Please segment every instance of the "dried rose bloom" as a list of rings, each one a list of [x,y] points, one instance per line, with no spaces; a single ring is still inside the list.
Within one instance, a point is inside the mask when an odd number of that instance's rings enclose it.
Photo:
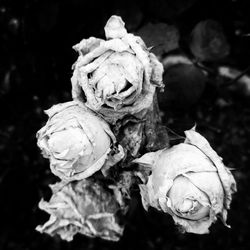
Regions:
[[[104,40],[92,37],[88,39],[84,39],[78,44],[73,47],[79,54],[78,61],[73,65],[74,71],[72,78],[72,91],[73,99],[84,101],[88,107],[102,114],[106,120],[112,123],[128,114],[134,114],[143,113],[152,103],[156,86],[162,86],[162,81],[163,67],[154,54],[150,53],[141,38],[132,34],[128,33],[121,18],[117,16],[111,16],[104,29],[107,40]]]
[[[99,237],[107,240],[116,241],[121,237],[124,228],[118,220],[117,213],[122,213],[126,211],[120,205],[113,194],[105,189],[99,184],[88,179],[84,179],[84,180],[72,182],[66,185],[59,183],[51,186],[53,194],[49,202],[41,200],[38,207],[50,214],[49,220],[43,225],[36,228],[39,232],[48,234],[52,236],[58,234],[63,240],[71,241],[76,233],[80,233],[90,237]]]
[[[38,145],[41,149],[44,157],[49,158],[51,170],[55,175],[66,181],[79,180],[90,176],[97,171],[104,167],[110,166],[115,164],[125,156],[121,145],[116,148],[115,144],[116,140],[107,123],[83,104],[75,101],[55,105],[45,112],[49,115],[49,119],[45,126],[37,132]]]
[[[146,184],[140,185],[142,199],[145,210],[150,206],[167,213],[173,216],[174,221],[182,227],[183,231],[200,234],[209,233],[208,229],[213,222],[217,220],[217,216],[221,218],[226,226],[227,211],[230,207],[232,193],[236,192],[236,183],[231,173],[224,165],[221,158],[217,154],[211,147],[206,139],[198,133],[193,130],[185,131],[186,137],[185,142],[168,149],[164,149],[159,151],[146,154],[140,158],[135,160],[135,162],[150,168],[152,172],[148,179]]]

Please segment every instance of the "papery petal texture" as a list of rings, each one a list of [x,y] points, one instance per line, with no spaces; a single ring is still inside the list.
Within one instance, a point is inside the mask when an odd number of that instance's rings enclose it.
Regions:
[[[124,157],[123,147],[119,146],[117,150],[115,145],[116,141],[115,137],[106,122],[83,104],[76,101],[55,105],[50,109],[45,112],[49,115],[49,119],[45,126],[37,132],[38,145],[41,149],[44,156],[50,159],[50,165],[52,172],[63,180],[67,181],[78,180],[89,177],[97,171],[101,169],[105,164],[109,164],[114,165]],[[118,152],[113,153],[113,149]]]
[[[225,166],[221,159],[211,147],[206,139],[197,132],[193,130],[185,131],[186,137],[186,141],[170,148],[145,154],[141,158],[134,160],[134,162],[151,169],[151,173],[145,183],[140,185],[142,200],[145,209],[148,209],[150,206],[167,213],[171,215],[176,223],[181,226],[183,231],[200,234],[208,233],[210,225],[220,217],[226,226],[227,213],[232,199],[232,195],[236,190],[236,184],[232,174]]]
[[[90,108],[101,113],[108,122],[114,123],[123,117],[128,114],[135,114],[143,116],[149,106],[152,104],[155,91],[155,87],[163,87],[162,82],[163,66],[153,54],[149,52],[141,38],[128,33],[125,28],[124,23],[120,17],[116,16],[112,16],[108,21],[105,27],[105,32],[107,40],[95,39],[92,37],[88,39],[84,39],[78,44],[73,47],[79,54],[78,60],[73,66],[74,71],[71,79],[72,83],[72,93],[73,99],[83,101]]]
[[[197,147],[210,159],[216,167],[225,192],[225,204],[227,209],[229,209],[232,198],[232,194],[237,191],[236,184],[236,183],[232,174],[224,165],[222,161],[222,158],[218,156],[218,155],[212,148],[207,140],[194,130],[189,130],[185,132],[186,136],[186,143],[191,144]]]

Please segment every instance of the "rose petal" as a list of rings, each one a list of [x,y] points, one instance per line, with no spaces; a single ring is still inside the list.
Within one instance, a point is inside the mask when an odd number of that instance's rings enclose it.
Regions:
[[[188,172],[201,172],[205,171],[216,172],[215,167],[211,163],[209,159],[199,150],[191,145],[187,145],[182,143],[171,148],[166,150],[163,150],[157,160],[152,167],[154,170],[152,173],[152,182],[155,183],[154,189],[156,196],[159,190],[159,187],[163,186],[167,186],[170,188],[167,183],[175,179],[179,175],[184,174]]]
[[[223,205],[224,193],[222,185],[217,172],[203,172],[201,173],[188,173],[184,175],[194,184],[194,185],[205,193],[206,193],[209,198],[210,202],[212,208],[216,214],[221,213],[223,209]]]
[[[121,18],[121,17],[114,15],[110,17],[106,24],[104,28],[105,32],[105,35],[107,39],[114,38],[120,38],[124,37],[127,33],[127,30],[125,28],[125,24]]]
[[[174,213],[178,216],[188,219],[193,220],[199,220],[205,217],[209,217],[209,209],[207,209],[210,205],[210,203],[207,195],[190,182],[189,179],[184,176],[178,176],[174,181],[172,186],[167,195],[171,202],[171,208]],[[195,205],[195,201],[199,202]],[[196,212],[196,208],[198,209]]]
[[[236,187],[236,183],[231,173],[225,166],[222,161],[222,158],[218,156],[218,154],[213,150],[208,142],[205,138],[195,131],[193,130],[187,130],[189,131],[185,131],[186,136],[186,140],[185,143],[191,144],[195,146],[201,150],[213,163],[216,167],[225,192],[225,199],[224,201],[227,209],[229,209],[232,198],[232,194],[237,191]]]

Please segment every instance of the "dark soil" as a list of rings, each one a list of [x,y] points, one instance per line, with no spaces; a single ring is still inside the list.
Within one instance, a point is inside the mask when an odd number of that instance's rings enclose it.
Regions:
[[[103,26],[111,14],[120,13],[129,24],[138,23],[136,29],[148,21],[174,23],[180,30],[183,48],[187,48],[188,35],[196,23],[204,19],[215,19],[223,25],[232,49],[230,58],[224,62],[243,70],[249,66],[250,50],[250,39],[246,34],[250,33],[250,10],[247,5],[248,0],[194,1],[175,0],[117,1],[104,1],[100,3],[96,0],[87,1],[81,0],[62,1],[56,0],[1,0],[0,5],[0,105],[1,113],[0,130],[0,250],[58,249],[62,250],[79,249],[171,249],[179,250],[198,249],[206,250],[210,249],[243,250],[250,248],[250,224],[249,220],[250,206],[250,193],[249,188],[250,176],[250,97],[238,92],[216,87],[216,82],[208,84],[201,98],[187,110],[171,108],[163,110],[165,124],[177,134],[182,134],[185,129],[190,129],[196,122],[197,128],[210,142],[213,147],[223,158],[226,165],[232,169],[238,184],[238,191],[234,198],[228,219],[231,229],[227,228],[219,221],[211,227],[211,234],[205,235],[181,234],[170,216],[161,214],[152,209],[148,213],[143,210],[139,197],[135,196],[132,201],[132,207],[127,219],[127,226],[123,237],[120,242],[114,243],[82,236],[76,236],[73,242],[67,243],[58,238],[40,234],[34,230],[36,226],[45,222],[47,214],[39,210],[37,205],[42,196],[47,200],[50,196],[48,185],[58,180],[50,173],[48,160],[42,158],[36,143],[36,132],[43,126],[47,118],[42,111],[54,104],[71,100],[71,66],[78,57],[71,47],[82,39],[91,36],[103,37]],[[241,36],[234,36],[237,29]],[[141,22],[135,19],[141,15]]]

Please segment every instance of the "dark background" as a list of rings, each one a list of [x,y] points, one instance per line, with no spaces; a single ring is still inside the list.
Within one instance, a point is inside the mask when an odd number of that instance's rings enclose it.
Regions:
[[[119,243],[108,242],[77,235],[73,241],[69,243],[63,241],[56,237],[41,234],[35,231],[36,226],[45,222],[48,216],[37,208],[37,204],[42,197],[50,198],[49,184],[58,180],[50,173],[48,161],[42,158],[36,144],[35,133],[43,126],[47,118],[42,111],[54,104],[71,100],[71,86],[70,79],[72,72],[71,67],[78,55],[70,48],[82,39],[91,36],[104,37],[103,27],[110,16],[119,12],[132,32],[148,22],[165,22],[177,26],[180,31],[181,41],[184,50],[187,49],[187,38],[196,23],[208,18],[217,20],[223,25],[231,46],[230,64],[242,69],[249,67],[250,49],[250,39],[246,36],[235,36],[235,29],[242,34],[250,34],[250,10],[246,1],[231,1],[227,0],[213,1],[180,0],[112,1],[58,0],[0,0],[0,107],[1,111],[0,126],[0,249],[26,250],[35,249],[172,249],[180,250],[193,249],[233,249],[242,250],[250,247],[250,225],[249,221],[250,203],[249,185],[250,181],[250,98],[226,89],[220,89],[208,84],[201,99],[187,109],[177,110],[164,110],[166,125],[178,134],[197,123],[198,129],[210,141],[212,145],[223,158],[227,166],[235,169],[233,173],[238,183],[238,192],[234,197],[228,220],[232,228],[228,229],[219,221],[211,227],[211,233],[206,235],[180,234],[174,224],[171,217],[151,210],[147,214],[142,208],[139,196],[135,194],[127,220],[127,226],[123,237]],[[230,105],[221,105],[221,100],[226,102]]]

